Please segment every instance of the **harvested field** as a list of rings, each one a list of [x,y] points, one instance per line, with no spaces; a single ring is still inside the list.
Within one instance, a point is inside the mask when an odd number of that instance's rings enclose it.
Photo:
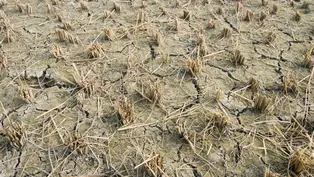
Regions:
[[[254,176],[274,177],[285,176],[314,176],[314,4],[312,0],[22,0],[0,0],[0,176],[11,177],[78,177],[136,176],[179,177]]]

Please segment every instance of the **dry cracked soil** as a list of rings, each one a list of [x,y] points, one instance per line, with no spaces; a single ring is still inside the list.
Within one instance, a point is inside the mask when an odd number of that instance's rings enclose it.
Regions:
[[[261,176],[268,177],[291,176],[314,176],[314,95],[313,90],[314,40],[314,5],[312,0],[124,0],[0,0],[0,175],[5,177],[78,176],[90,177],[113,176],[205,177],[228,176]]]

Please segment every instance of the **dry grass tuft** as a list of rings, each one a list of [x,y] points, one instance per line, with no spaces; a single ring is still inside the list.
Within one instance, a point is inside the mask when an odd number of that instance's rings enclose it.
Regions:
[[[7,6],[8,3],[7,0],[0,0],[0,9],[5,8],[3,7]]]
[[[307,51],[305,55],[305,57],[303,61],[303,66],[307,68],[311,68],[309,69],[313,68],[314,64],[314,62],[312,58],[312,56],[314,53],[314,45],[310,47]]]
[[[205,42],[205,37],[202,31],[201,30],[198,34],[196,43],[198,48],[197,52],[198,56],[204,57],[203,56],[207,55],[208,51],[207,53],[207,46]]]
[[[146,168],[148,173],[150,173],[152,175],[157,177],[158,176],[162,176],[163,172],[164,174],[163,157],[159,154],[158,154],[153,151],[149,158],[149,160],[145,165]]]
[[[126,98],[124,98],[124,99],[118,102],[116,109],[118,115],[121,123],[122,125],[126,125],[134,121],[133,110],[133,106],[131,102]]]
[[[186,122],[182,123],[183,122],[179,122],[177,127],[179,135],[181,135],[179,136],[185,140],[185,142],[190,143],[191,143],[190,139],[193,137],[193,133],[192,131],[187,129],[186,126]]]
[[[216,92],[215,99],[216,102],[220,102],[220,101],[224,94],[222,90],[220,89],[219,88]]]
[[[3,42],[7,43],[11,43],[16,41],[17,40],[17,36],[16,33],[11,26],[9,20],[5,19],[2,21],[1,22],[1,30],[3,38]]]
[[[52,44],[50,52],[56,59],[63,59],[65,58],[64,53],[62,50],[62,48],[56,44]]]
[[[1,52],[0,55],[0,71],[7,68],[7,64],[8,64],[7,58],[3,52]]]
[[[300,12],[297,11],[294,16],[294,20],[298,22],[301,20],[301,16]]]
[[[243,6],[241,2],[239,1],[238,0],[236,7],[236,13],[238,13],[242,10]]]
[[[20,80],[19,93],[20,91],[20,96],[26,103],[31,104],[29,103],[34,103],[36,102],[35,97],[33,93],[31,88],[25,83],[25,84],[21,81]]]
[[[104,10],[103,15],[103,21],[107,20],[106,19],[111,17],[111,12],[107,10]]]
[[[71,30],[73,31],[74,29],[72,23],[69,21],[64,21],[63,19],[62,23],[61,28],[68,31]]]
[[[283,86],[283,90],[285,94],[290,94],[288,93],[297,94],[298,92],[298,84],[296,79],[292,75],[288,74],[284,77]]]
[[[224,15],[224,10],[220,7],[218,7],[217,11],[216,9],[216,14],[220,15]]]
[[[251,91],[254,92],[258,92],[260,88],[260,82],[254,78],[251,78],[248,83],[249,87],[249,89],[253,90]]]
[[[146,99],[151,102],[156,103],[160,103],[162,98],[162,94],[161,87],[160,83],[156,82],[153,83],[152,81],[139,81],[141,82],[137,82],[137,87],[141,90],[137,91]]]
[[[249,10],[247,10],[246,15],[243,20],[248,22],[252,21],[253,16],[253,12]]]
[[[63,29],[58,28],[58,29],[55,30],[55,33],[60,41],[67,41],[74,44],[79,44],[80,42],[80,41],[77,36],[75,37],[67,31]]]
[[[73,135],[68,135],[68,138],[66,144],[72,151],[74,151],[80,155],[85,155],[87,154],[89,149],[88,146],[87,141],[86,143],[86,138],[81,135],[82,134],[75,132],[77,133],[71,134]]]
[[[58,22],[63,22],[64,20],[64,16],[62,14],[58,13],[55,14],[55,15],[57,19]]]
[[[113,41],[115,38],[115,34],[112,28],[105,28],[103,29],[104,39],[107,40]]]
[[[231,59],[232,63],[236,66],[243,65],[245,61],[245,57],[243,56],[239,50],[236,50],[234,53],[232,58]]]
[[[218,113],[215,113],[209,117],[209,121],[210,127],[212,127],[215,131],[216,129],[219,134],[220,134],[224,132],[229,124],[230,123],[228,117],[227,117],[223,115]]]
[[[202,68],[202,64],[201,60],[197,59],[189,59],[186,61],[186,65],[190,73],[193,77],[195,77],[200,74]]]
[[[27,13],[28,14],[32,14],[33,13],[33,9],[28,3],[25,7],[25,9]]]
[[[23,13],[25,11],[26,7],[24,4],[16,3],[17,9],[18,7],[18,12]]]
[[[259,95],[261,94],[257,95],[254,99],[254,109],[256,112],[263,113],[267,111],[267,109],[269,106],[271,102],[271,99],[264,95]]]
[[[219,36],[220,38],[224,38],[231,37],[231,35],[232,33],[230,28],[224,28],[221,32]]]
[[[307,149],[303,149],[299,150],[296,150],[292,155],[292,156],[289,161],[289,168],[292,173],[297,176],[304,172],[308,172],[308,174],[313,174],[314,164],[314,155],[313,150]]]
[[[27,138],[24,126],[20,123],[16,122],[12,122],[11,125],[4,128],[4,133],[5,137],[7,137],[10,143],[10,146],[17,149],[17,150],[21,150],[24,146],[26,143]]]
[[[79,72],[75,64],[72,64],[75,70],[75,73],[73,75],[74,80],[77,86],[78,91],[79,90],[83,90],[85,94],[86,99],[87,98],[89,97],[94,93],[95,89],[94,84],[93,86],[93,81],[90,79],[88,77],[89,71],[88,73],[84,75],[83,72]]]
[[[152,35],[152,37],[154,44],[158,46],[162,46],[164,42],[163,37],[161,33],[157,31],[154,31]]]
[[[104,50],[102,46],[97,42],[93,43],[87,48],[87,57],[90,58],[100,58],[104,56],[105,56]]]

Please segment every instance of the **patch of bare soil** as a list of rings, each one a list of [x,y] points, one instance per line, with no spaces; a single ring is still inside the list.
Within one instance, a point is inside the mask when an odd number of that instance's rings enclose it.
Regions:
[[[0,176],[86,176],[153,176],[174,177],[247,176],[313,176],[314,162],[314,90],[313,86],[314,62],[314,3],[308,0],[133,0],[0,0],[0,121]]]

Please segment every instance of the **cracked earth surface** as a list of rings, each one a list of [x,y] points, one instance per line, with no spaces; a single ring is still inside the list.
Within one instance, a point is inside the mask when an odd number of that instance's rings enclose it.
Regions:
[[[289,162],[294,151],[301,147],[312,150],[309,144],[313,143],[314,117],[312,67],[305,67],[304,62],[307,52],[313,45],[314,27],[314,5],[311,1],[308,9],[303,7],[305,1],[269,0],[266,5],[262,5],[261,0],[245,0],[241,1],[225,0],[183,0],[177,1],[149,0],[145,1],[135,0],[126,1],[90,0],[82,3],[87,5],[87,9],[82,8],[81,3],[75,0],[28,0],[16,2],[8,0],[7,4],[2,7],[1,26],[1,57],[7,58],[6,66],[0,64],[0,131],[0,176],[80,176],[84,175],[105,176],[154,176],[147,169],[146,161],[154,151],[162,157],[163,171],[155,176],[199,177],[216,176],[263,176],[266,168],[275,173],[287,176],[289,172]],[[21,149],[13,148],[3,130],[14,122],[20,122],[25,128],[25,144]],[[133,106],[133,121],[122,126],[116,109],[118,102],[125,98],[129,99]],[[63,26],[65,22],[71,22],[72,29],[68,31],[81,41],[77,44],[58,40],[55,31]],[[157,102],[153,102],[146,97],[138,83],[148,82],[157,85],[162,98]],[[68,142],[69,137],[79,133],[86,145],[86,153],[81,154],[71,148]],[[254,111],[254,100],[259,95],[265,95],[271,100],[266,112],[261,113]],[[97,41],[105,53],[99,57],[88,57],[85,53],[90,45]],[[81,72],[92,87],[92,93],[87,93],[78,83],[74,75]],[[285,82],[291,75],[296,80],[297,86],[296,93],[285,92]],[[190,58],[201,62],[200,72],[193,74],[189,69],[187,63]],[[34,101],[29,102],[20,94],[23,86],[28,86],[32,93]],[[243,65],[234,65],[232,59],[237,49],[245,59]],[[8,23],[16,40],[9,42],[4,42]],[[56,58],[51,52],[53,43],[57,45],[63,50],[63,55]],[[212,118],[217,114],[228,120],[223,127]],[[257,91],[252,89],[251,79],[259,81]],[[113,34],[107,38],[104,29],[111,29]],[[244,20],[248,11],[253,12],[249,21]],[[228,30],[231,35],[221,36],[224,29]],[[184,11],[189,12],[189,19],[183,17]],[[296,11],[301,15],[301,19],[296,21]],[[309,53],[310,59],[313,63],[314,53]],[[237,13],[237,2],[240,8]],[[22,12],[18,10],[22,4]],[[262,20],[263,13],[267,16]]]

